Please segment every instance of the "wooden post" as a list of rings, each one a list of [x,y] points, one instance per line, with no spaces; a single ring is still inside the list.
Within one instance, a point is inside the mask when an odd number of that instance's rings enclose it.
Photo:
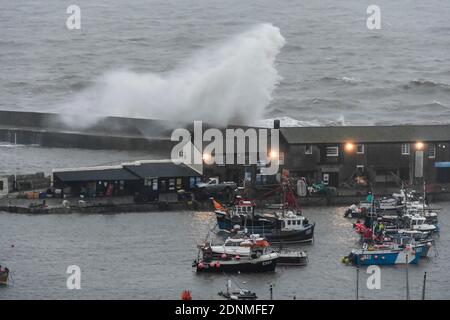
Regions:
[[[406,254],[406,300],[410,300],[409,283],[408,266],[409,262],[408,264],[408,254]]]
[[[360,271],[359,267],[357,267],[356,272],[357,276],[356,274],[356,300],[359,300],[359,275]]]
[[[424,272],[423,284],[422,293],[422,300],[425,300],[426,284],[426,280],[427,272]]]

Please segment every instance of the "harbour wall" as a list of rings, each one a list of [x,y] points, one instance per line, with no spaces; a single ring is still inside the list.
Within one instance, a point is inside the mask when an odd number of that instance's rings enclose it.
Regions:
[[[172,149],[176,142],[169,141],[173,128],[188,127],[174,121],[169,121],[146,119],[136,119],[116,117],[108,117],[99,119],[92,125],[86,128],[70,126],[62,120],[61,116],[57,114],[32,112],[0,111],[0,141],[4,142],[31,145],[33,144],[48,147],[99,149],[136,150],[153,150],[157,152],[168,152]]]
[[[79,204],[73,199],[68,199],[72,205],[65,207],[61,204],[55,205],[55,199],[48,199],[50,206],[45,208],[42,204],[42,200],[22,200],[18,203],[13,199],[0,199],[0,213],[4,212],[22,214],[59,214],[82,213],[95,213],[99,214],[118,213],[152,212],[161,211],[215,211],[211,201],[164,201],[149,203],[136,203],[129,201],[117,201],[113,198],[108,198],[106,202],[86,205]],[[362,197],[352,196],[337,196],[329,198],[317,197],[300,198],[301,207],[319,207],[323,206],[344,207],[361,201]],[[450,201],[450,192],[442,192],[429,194],[430,203],[446,202]],[[275,201],[260,200],[256,201],[258,208],[263,208],[268,204],[273,204]]]

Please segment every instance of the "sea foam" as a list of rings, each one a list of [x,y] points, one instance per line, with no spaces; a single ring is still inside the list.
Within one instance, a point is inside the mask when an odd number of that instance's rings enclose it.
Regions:
[[[272,100],[272,93],[281,79],[275,66],[275,58],[286,42],[278,28],[270,24],[260,24],[219,44],[200,50],[174,70],[164,73],[138,73],[127,70],[119,70],[108,72],[95,81],[94,85],[79,92],[68,102],[59,108],[63,120],[71,127],[88,126],[96,122],[99,116],[119,116],[139,118],[172,119],[187,121],[201,120],[220,125],[239,123],[246,124],[262,118],[266,108]]]

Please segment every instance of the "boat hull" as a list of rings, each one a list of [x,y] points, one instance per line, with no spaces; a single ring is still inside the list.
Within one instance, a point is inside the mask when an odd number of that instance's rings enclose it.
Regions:
[[[267,260],[253,261],[255,260],[228,261],[214,260],[210,262],[199,262],[195,263],[196,270],[197,272],[216,273],[228,272],[233,273],[237,272],[252,273],[267,272],[271,272],[275,271],[278,260],[279,257]]]
[[[271,229],[275,227],[275,222],[265,219],[258,220],[257,218],[253,219],[249,219],[246,223],[241,217],[236,217],[230,218],[229,214],[219,211],[215,211],[216,219],[220,230],[225,230],[229,231],[233,229],[235,225],[243,226],[245,224],[248,226],[254,227],[253,228],[262,230],[265,229]]]
[[[405,264],[408,257],[408,264],[417,264],[421,257],[422,253],[421,249],[417,248],[414,253],[410,252],[406,258],[407,253],[403,251],[369,251],[353,252],[352,261],[354,264],[359,266],[364,265],[386,265]]]
[[[283,266],[306,266],[308,263],[308,257],[306,256],[296,256],[284,255],[280,254],[278,261],[278,265]]]
[[[316,225],[312,224],[302,230],[279,230],[275,229],[269,230],[265,230],[258,228],[248,228],[250,233],[259,234],[268,239],[269,242],[273,244],[288,244],[309,242],[313,242],[314,238],[314,229]]]
[[[0,285],[6,285],[8,284],[9,272],[7,271],[0,271]]]

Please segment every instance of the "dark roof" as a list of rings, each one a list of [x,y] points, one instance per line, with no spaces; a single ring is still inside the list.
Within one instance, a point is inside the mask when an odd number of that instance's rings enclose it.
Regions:
[[[142,163],[139,165],[124,165],[124,168],[128,170],[138,176],[142,178],[157,177],[186,177],[201,176],[201,174],[192,168],[184,164],[176,164],[172,162],[153,162],[149,163]]]
[[[450,141],[450,125],[403,125],[398,126],[343,126],[321,127],[292,127],[280,129],[282,135],[288,144],[315,144],[338,143],[352,142],[369,143],[389,143],[412,142],[420,141],[425,142],[439,142]]]
[[[137,176],[124,169],[118,168],[108,169],[83,170],[77,171],[65,171],[53,172],[54,176],[61,181],[66,182],[72,182],[77,181],[81,182],[100,181],[117,181],[122,180],[126,181],[135,180],[140,180]]]

